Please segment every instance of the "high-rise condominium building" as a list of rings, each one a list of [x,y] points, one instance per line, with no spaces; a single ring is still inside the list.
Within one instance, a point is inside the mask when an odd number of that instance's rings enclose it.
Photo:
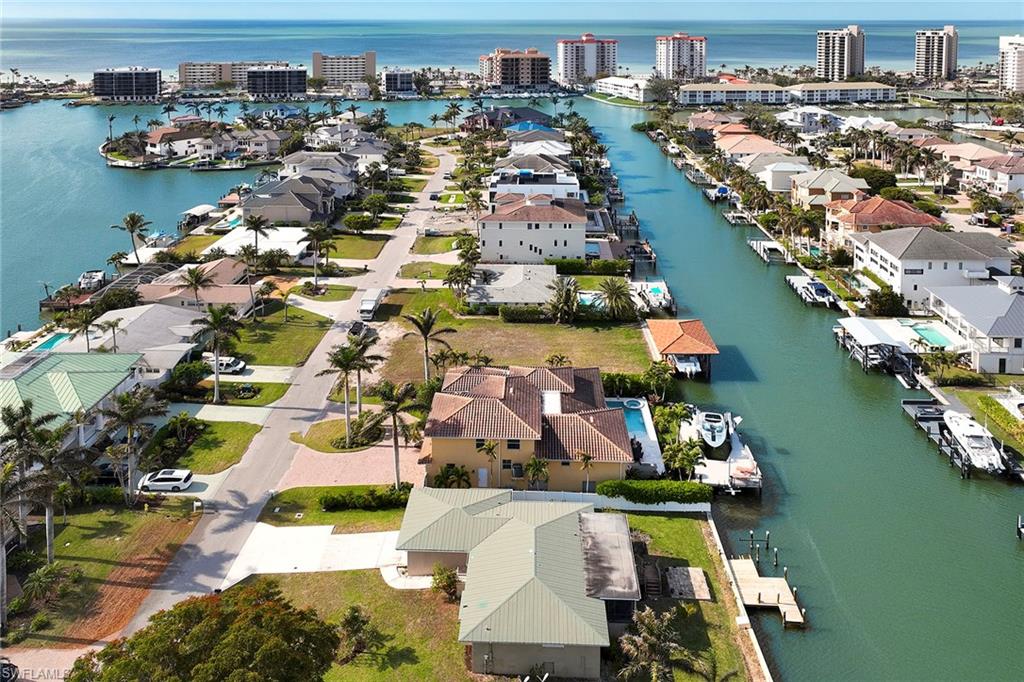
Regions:
[[[958,34],[955,27],[950,24],[939,29],[925,29],[917,31],[915,37],[915,74],[918,78],[949,80],[955,78],[957,70],[958,44]]]
[[[294,95],[305,94],[307,90],[307,73],[305,68],[297,67],[263,66],[247,70],[247,89],[250,94],[259,97],[285,97]]]
[[[136,67],[123,67],[102,69],[94,71],[93,82],[93,94],[100,99],[113,101],[153,101],[159,99],[161,91],[161,70],[156,68]]]
[[[522,51],[499,48],[493,52],[479,57],[479,76],[489,86],[509,91],[540,90],[550,87],[550,57],[533,47]]]
[[[256,68],[268,66],[289,66],[287,61],[260,61],[208,62],[189,62],[179,63],[178,70],[178,78],[180,85],[184,88],[209,88],[220,82],[224,83],[229,82],[238,87],[247,87],[247,73],[250,68]]]
[[[1013,36],[1000,36],[999,41],[999,90],[1003,92],[1024,92],[1024,36],[1018,34]]]
[[[706,38],[701,36],[690,36],[685,33],[678,32],[670,36],[656,36],[656,49],[655,72],[660,78],[688,80],[705,77],[707,69]]]
[[[313,78],[324,78],[328,87],[336,87],[355,82],[365,82],[367,78],[376,78],[376,52],[368,51],[361,54],[353,55],[327,55],[320,52],[313,52]]]
[[[597,39],[592,33],[585,33],[578,39],[563,39],[557,41],[557,64],[556,81],[565,86],[578,84],[588,79],[594,81],[599,75],[614,76],[617,68],[617,51],[618,41],[613,39]]]
[[[415,92],[414,75],[413,71],[407,70],[385,68],[380,75],[380,81],[383,91],[388,94],[399,93],[406,93]]]
[[[817,35],[817,47],[816,76],[830,81],[839,81],[864,73],[865,43],[865,35],[858,25],[851,25],[845,28],[830,30],[818,30]]]

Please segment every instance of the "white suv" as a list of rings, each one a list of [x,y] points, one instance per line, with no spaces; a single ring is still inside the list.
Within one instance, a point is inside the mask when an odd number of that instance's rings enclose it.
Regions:
[[[141,492],[162,491],[177,492],[188,489],[192,485],[193,477],[191,470],[185,469],[165,469],[146,474],[139,482],[138,487]]]
[[[246,363],[238,358],[227,356],[221,356],[219,359],[219,372],[223,374],[241,374],[246,368]],[[204,354],[203,359],[210,368],[214,369],[214,359],[212,354]]]

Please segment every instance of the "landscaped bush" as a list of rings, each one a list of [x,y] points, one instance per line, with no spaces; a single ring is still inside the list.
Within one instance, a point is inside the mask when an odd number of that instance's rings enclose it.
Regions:
[[[960,368],[955,367],[946,369],[941,374],[936,370],[929,373],[930,379],[939,386],[951,386],[972,387],[988,385],[988,380],[983,374]]]
[[[603,372],[601,374],[603,388],[606,395],[626,397],[644,397],[653,390],[646,377],[642,374]]]
[[[8,604],[8,616],[16,616],[27,612],[30,607],[30,603],[24,595],[20,595],[11,599]],[[8,569],[12,571],[15,569]]]
[[[30,573],[45,564],[45,558],[38,553],[30,550],[18,550],[11,553],[7,561],[7,571],[15,573]]]
[[[978,399],[978,405],[987,416],[990,419],[999,427],[1018,440],[1024,440],[1024,423],[1016,418],[1001,404],[989,395],[981,395]]]
[[[712,497],[712,489],[709,485],[692,481],[652,480],[611,480],[599,482],[596,488],[597,494],[607,497],[622,498],[638,504],[656,504],[672,502],[683,503],[695,503],[710,502]]]
[[[403,507],[408,501],[411,485],[404,482],[401,487],[397,489],[393,486],[387,487],[373,487],[363,491],[345,491],[338,493],[326,493],[319,498],[319,503],[323,511],[330,512],[356,509],[363,510],[376,510]]]
[[[846,267],[853,264],[853,256],[844,248],[837,248],[831,252],[829,256],[831,265],[837,267]]]
[[[503,322],[521,323],[539,323],[551,321],[549,315],[541,308],[537,306],[499,306],[499,313],[500,317]]]
[[[458,582],[458,577],[455,570],[438,562],[433,566],[432,589],[443,594],[450,601],[454,601],[457,596]]]
[[[38,632],[49,628],[52,624],[50,617],[45,613],[37,613],[32,619],[29,627],[32,632]]]
[[[919,196],[909,188],[903,187],[884,187],[879,193],[880,197],[890,200],[901,200],[912,204],[918,200]]]
[[[876,194],[886,187],[895,187],[897,183],[895,173],[878,167],[866,164],[856,166],[849,172],[849,176],[853,178],[860,178],[865,180],[869,186],[871,192]]]
[[[383,424],[386,418],[385,414],[378,412],[364,412],[351,420],[349,425],[350,431],[347,438],[343,435],[331,441],[331,446],[339,450],[352,449],[366,447],[378,442],[384,437],[384,431]]]
[[[943,209],[940,205],[930,201],[921,199],[912,203],[915,208],[935,217],[942,217]]]
[[[631,129],[638,132],[647,132],[657,130],[659,126],[658,121],[649,120],[647,121],[643,121],[632,124]]]
[[[603,260],[595,260],[560,258],[547,258],[544,264],[555,265],[557,274],[568,275],[590,274],[599,275],[613,275],[628,272],[630,263],[625,259]]]
[[[124,493],[121,487],[117,486],[109,486],[97,485],[95,486],[85,486],[82,492],[82,504],[87,505],[118,505],[124,503]]]

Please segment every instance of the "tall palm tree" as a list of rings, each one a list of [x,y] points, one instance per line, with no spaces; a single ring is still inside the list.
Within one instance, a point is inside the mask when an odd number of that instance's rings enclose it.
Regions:
[[[636,307],[632,299],[629,285],[624,278],[605,278],[600,284],[595,299],[600,301],[607,313],[615,320],[636,319]]]
[[[526,475],[531,489],[539,489],[539,484],[548,482],[549,478],[548,464],[546,460],[538,458],[535,454],[524,464],[524,472]]]
[[[172,290],[177,291],[187,290],[193,293],[197,307],[200,304],[199,293],[205,289],[218,286],[212,276],[208,274],[207,270],[199,266],[187,268],[182,275],[180,282],[172,286]]]
[[[101,409],[101,414],[106,420],[104,428],[107,434],[114,434],[123,429],[127,438],[124,445],[126,468],[125,484],[123,489],[126,505],[130,506],[134,499],[133,485],[134,481],[134,471],[139,453],[137,449],[137,435],[146,420],[167,414],[167,402],[158,398],[154,389],[147,386],[138,386],[133,390],[113,396],[113,403],[111,407]]]
[[[97,323],[96,326],[101,332],[105,332],[110,331],[112,334],[112,349],[115,354],[117,351],[117,333],[121,328],[121,324],[124,318],[117,318]]]
[[[45,521],[46,561],[51,564],[54,562],[54,512],[56,504],[55,497],[62,483],[70,481],[77,486],[80,485],[80,475],[88,468],[78,448],[66,448],[65,442],[73,427],[73,423],[67,422],[55,429],[38,429],[33,432],[32,459],[32,471],[29,477],[29,495],[43,506]]]
[[[365,326],[361,334],[348,334],[349,343],[358,349],[361,361],[356,368],[356,408],[357,414],[361,414],[362,408],[362,375],[364,371],[372,371],[377,365],[385,360],[384,356],[372,353],[369,350],[378,342],[378,336]]]
[[[259,249],[258,241],[260,236],[266,237],[272,229],[267,219],[261,215],[255,214],[251,214],[244,219],[244,229],[254,234],[254,245],[258,259]]]
[[[383,379],[377,387],[377,395],[380,400],[381,412],[391,419],[395,476],[395,487],[401,487],[400,455],[398,439],[401,434],[406,443],[416,439],[419,434],[418,426],[414,423],[405,423],[399,415],[412,409],[426,409],[426,406],[419,404],[415,400],[417,393],[416,389],[412,384],[407,382],[397,386],[389,381]]]
[[[171,121],[171,114],[178,110],[174,102],[170,102],[162,106],[161,113],[167,116],[168,122],[169,124]]]
[[[572,322],[579,310],[579,296],[580,288],[577,280],[572,277],[559,277],[554,284],[547,287],[553,292],[551,297],[545,307],[549,315],[553,317],[556,324],[564,322]]]
[[[31,460],[32,435],[36,430],[46,427],[59,417],[59,414],[47,412],[34,416],[34,402],[29,398],[16,408],[11,405],[4,406],[0,412],[0,423],[3,427],[3,433],[0,437],[0,451],[2,451],[2,461],[15,463],[19,478],[25,479]],[[18,528],[25,528],[27,521],[27,508],[22,495],[18,496]]]
[[[481,446],[477,447],[477,452],[484,456],[488,461],[488,465],[490,476],[489,480],[494,480],[494,464],[497,459],[499,443],[493,440],[486,440]],[[499,467],[497,481],[493,487],[500,487],[500,469]]]
[[[144,215],[133,211],[125,215],[120,224],[111,225],[111,229],[119,229],[129,234],[137,264],[141,265],[141,261],[137,250],[136,237],[144,237],[148,231],[148,227],[152,222],[146,221]]]
[[[90,310],[84,308],[72,312],[68,314],[63,318],[62,325],[70,331],[72,337],[83,336],[85,340],[86,352],[91,352],[89,332],[93,326],[94,319]]]
[[[318,287],[318,263],[321,249],[321,245],[325,243],[331,239],[334,232],[323,223],[316,222],[305,228],[300,242],[309,243],[313,254],[314,287]]]
[[[363,362],[358,347],[350,344],[334,346],[328,355],[328,368],[318,372],[317,376],[336,374],[341,377],[341,388],[343,392],[344,414],[346,429],[346,448],[351,447],[350,380],[352,375]]]
[[[220,353],[232,342],[240,339],[241,322],[236,319],[236,312],[233,306],[229,305],[214,306],[210,305],[207,309],[207,315],[193,320],[192,324],[198,326],[193,335],[193,341],[202,341],[206,338],[213,350],[214,360],[214,403],[220,403],[220,374],[219,365]]]
[[[659,615],[648,606],[642,610],[634,612],[632,631],[619,638],[620,648],[630,661],[618,672],[619,677],[626,679],[641,677],[657,682],[664,680],[671,680],[673,675],[673,665],[680,664],[695,672],[704,674],[706,665],[701,659],[679,643],[680,634],[675,622],[679,614],[678,606]]]
[[[456,333],[456,329],[449,327],[440,327],[440,315],[429,307],[417,315],[403,314],[402,317],[411,323],[415,329],[404,334],[402,338],[417,336],[423,339],[424,353],[423,361],[424,375],[424,381],[430,381],[429,368],[430,346],[431,342],[447,347],[450,347],[447,341],[441,338],[442,335]]]
[[[585,474],[585,481],[584,492],[590,492],[589,481],[590,472],[593,466],[594,459],[592,455],[584,451],[576,451],[580,459],[580,468]]]
[[[112,123],[117,117],[112,114],[107,116],[108,130],[108,142],[113,140],[112,127]]]

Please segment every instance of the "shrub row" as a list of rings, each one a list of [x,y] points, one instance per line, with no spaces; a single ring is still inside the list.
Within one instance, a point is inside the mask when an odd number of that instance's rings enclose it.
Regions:
[[[499,306],[499,316],[503,322],[534,323],[546,322],[550,319],[547,313],[540,306],[503,306]]]
[[[946,368],[941,377],[937,369],[929,373],[929,378],[939,386],[959,386],[966,387],[985,386],[990,383],[987,377],[979,373],[955,367],[950,368]]]
[[[606,395],[625,397],[644,397],[652,391],[651,384],[643,374],[603,372],[601,374],[603,389]]]
[[[683,503],[697,503],[710,502],[712,497],[712,488],[707,484],[691,481],[653,480],[610,480],[600,482],[596,487],[597,494],[609,497],[615,497],[639,504],[655,504],[672,502]]]
[[[595,260],[560,258],[547,258],[544,264],[555,265],[558,274],[567,275],[592,274],[597,275],[612,275],[625,273],[629,271],[629,261],[624,259],[606,260]]]
[[[979,406],[986,415],[990,419],[1003,430],[1018,440],[1024,439],[1024,424],[1013,416],[1006,408],[993,398],[987,395],[980,395],[978,401]]]
[[[320,496],[319,501],[322,510],[327,512],[357,509],[362,510],[370,510],[387,509],[405,506],[408,500],[411,485],[403,484],[401,488],[389,487],[372,487],[362,491],[345,491],[338,493],[326,493]]]

